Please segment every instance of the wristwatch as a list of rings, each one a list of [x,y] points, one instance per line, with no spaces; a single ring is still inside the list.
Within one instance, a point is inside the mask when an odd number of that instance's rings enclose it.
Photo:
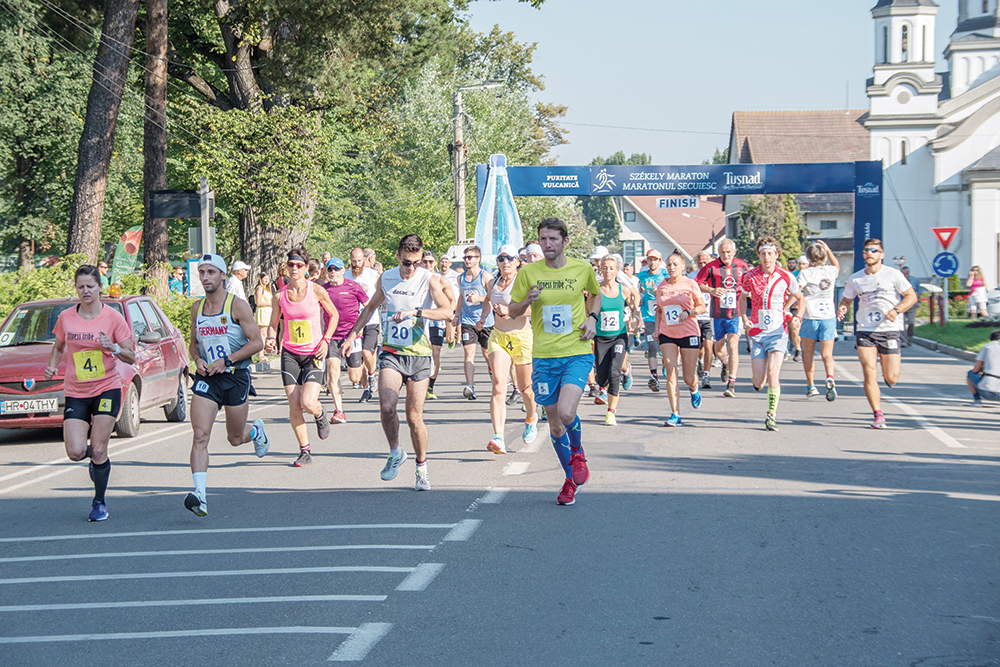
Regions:
[[[599,320],[599,316],[594,312],[588,312],[588,317],[592,317],[595,321],[595,322]]]
[[[224,358],[224,363],[227,368],[232,367],[233,363],[229,357],[224,355],[223,360]]]
[[[122,348],[121,348],[120,344],[116,343],[115,348],[113,352],[113,356],[116,356],[120,354]]]
[[[422,308],[417,308],[416,311],[416,315],[418,318],[422,318],[423,316],[422,312]]]

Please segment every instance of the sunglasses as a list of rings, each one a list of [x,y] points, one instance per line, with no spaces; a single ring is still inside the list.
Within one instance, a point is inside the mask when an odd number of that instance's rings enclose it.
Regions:
[[[881,249],[877,248],[863,248],[863,253],[867,254],[871,254],[882,253]]]
[[[421,261],[422,264],[429,265],[433,265],[435,261],[436,260],[430,259],[425,259]]]
[[[481,256],[478,255],[467,255],[462,258],[467,261],[469,260],[476,259],[477,259]]]
[[[501,255],[496,258],[498,262],[512,262],[516,261],[517,258],[509,256],[503,255]]]
[[[287,265],[289,269],[300,269],[305,267],[305,263],[293,262],[288,262]]]
[[[400,260],[400,266],[402,267],[409,268],[413,266],[421,264],[421,260],[412,261],[408,260]]]

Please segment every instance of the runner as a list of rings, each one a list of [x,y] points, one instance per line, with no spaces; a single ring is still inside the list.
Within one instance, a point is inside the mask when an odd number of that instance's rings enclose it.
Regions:
[[[702,292],[702,297],[705,308],[704,312],[699,312],[696,318],[699,324],[701,340],[701,351],[698,361],[698,379],[700,383],[700,388],[711,389],[710,379],[713,356],[714,339],[712,319],[709,311],[711,296],[708,292]],[[700,272],[712,259],[711,254],[706,250],[702,250],[697,255],[691,271],[686,275],[689,279],[696,280]]]
[[[526,444],[531,444],[537,437],[537,415],[533,392],[530,385],[532,370],[532,346],[533,338],[528,315],[513,319],[509,316],[510,294],[518,269],[517,250],[511,245],[502,245],[497,256],[499,274],[496,279],[490,279],[487,285],[487,298],[482,307],[493,312],[495,316],[495,324],[488,343],[488,355],[493,374],[490,413],[494,434],[486,448],[496,454],[506,454],[504,431],[507,413],[506,387],[513,367],[515,375],[515,386],[521,388],[520,395],[525,406],[526,418],[521,440]]]
[[[697,279],[703,292],[709,293],[713,298],[711,306],[711,315],[713,322],[714,353],[723,365],[721,379],[726,386],[723,397],[735,397],[735,385],[739,363],[740,320],[737,307],[737,289],[744,274],[750,269],[743,260],[736,258],[736,245],[731,239],[725,239],[719,246],[719,256],[703,267],[699,272]]]
[[[801,323],[804,318],[804,314],[797,311],[797,307],[793,306],[791,311],[793,315],[798,315],[800,319],[791,321],[788,324],[791,352],[793,353],[792,360],[796,362],[800,361],[802,353],[802,344],[800,334]],[[806,255],[801,255],[793,265],[790,265],[789,269],[798,282],[801,287],[803,281],[800,279],[801,271],[810,266],[810,262]]]
[[[280,364],[282,381],[289,404],[289,421],[298,442],[300,453],[293,466],[301,467],[312,463],[311,450],[303,412],[307,412],[315,418],[319,439],[324,440],[329,436],[330,426],[329,418],[318,397],[324,382],[324,368],[330,341],[338,323],[338,316],[326,290],[304,276],[310,258],[304,248],[298,248],[287,253],[288,283],[272,300],[272,317],[268,330],[267,351],[271,352],[275,346],[275,334],[279,319],[284,318],[282,346]],[[329,317],[326,327],[322,327],[321,311]]]
[[[574,505],[576,489],[590,478],[583,447],[580,419],[576,413],[589,371],[594,363],[591,341],[594,337],[602,298],[600,287],[588,261],[566,258],[565,249],[569,242],[567,224],[556,218],[545,218],[538,225],[539,244],[544,254],[544,261],[534,262],[520,270],[512,288],[508,316],[515,319],[525,315],[530,308],[533,334],[533,359],[532,386],[536,402],[543,407],[548,416],[550,437],[566,477],[556,501],[561,505]],[[584,291],[593,296],[585,302]]]
[[[700,408],[701,402],[697,372],[697,364],[701,345],[699,324],[696,316],[706,309],[701,290],[696,281],[685,276],[685,262],[683,256],[674,251],[667,259],[668,278],[658,286],[655,318],[658,341],[666,368],[667,392],[672,414],[663,426],[675,427],[683,424],[679,412],[678,354],[680,358],[684,382],[689,389],[692,408]]]
[[[798,281],[805,299],[805,316],[801,324],[800,335],[803,354],[803,365],[807,383],[806,397],[820,395],[814,383],[814,354],[818,340],[826,374],[826,399],[833,402],[837,396],[834,375],[834,360],[833,355],[834,343],[837,338],[837,325],[834,301],[834,286],[840,270],[839,262],[823,241],[817,241],[806,250],[809,266],[799,270]]]
[[[660,390],[659,386],[657,356],[659,349],[655,320],[656,304],[656,289],[668,276],[667,271],[661,266],[662,256],[660,252],[651,248],[646,254],[646,260],[647,267],[638,274],[642,316],[644,324],[643,334],[645,338],[650,376],[648,383],[649,389],[656,393]]]
[[[456,326],[461,323],[461,340],[463,347],[465,377],[467,384],[463,391],[463,396],[471,401],[477,398],[475,391],[475,346],[478,344],[489,369],[489,359],[487,353],[488,342],[494,323],[493,313],[488,309],[484,310],[483,304],[487,297],[487,282],[490,278],[486,271],[480,267],[481,251],[477,246],[470,246],[463,251],[466,271],[459,276],[459,299],[462,305],[461,312],[456,314],[455,319]]]
[[[745,298],[738,299],[739,312],[751,343],[752,382],[755,390],[759,391],[766,380],[768,387],[768,407],[764,427],[770,431],[777,431],[776,415],[780,394],[780,370],[788,345],[787,321],[796,321],[798,316],[790,316],[788,311],[793,304],[797,304],[800,312],[805,312],[803,295],[793,275],[776,264],[781,251],[777,241],[773,237],[765,236],[757,240],[756,247],[761,264],[747,272],[740,281],[740,293],[751,298],[751,313],[747,315]]]
[[[259,329],[259,334],[262,341],[267,337],[267,328],[270,323],[274,289],[269,276],[266,272],[261,272],[259,276],[258,283],[255,289],[255,309],[254,316]],[[263,346],[258,355],[262,361],[268,361],[267,357],[263,354]]]
[[[874,414],[873,429],[884,429],[886,422],[881,407],[881,395],[877,379],[877,362],[881,362],[883,379],[890,389],[899,381],[901,361],[899,341],[904,322],[900,316],[915,304],[917,298],[907,279],[896,269],[883,265],[884,249],[880,239],[868,239],[863,246],[863,257],[867,268],[852,275],[847,283],[837,311],[838,321],[843,319],[851,302],[857,297],[860,301],[856,318],[856,349],[864,374],[864,390]]]
[[[365,324],[361,338],[363,365],[365,372],[360,380],[363,391],[358,402],[369,402],[377,390],[376,373],[376,352],[381,343],[381,321],[380,314],[376,309]],[[351,251],[350,260],[351,264],[350,271],[345,272],[345,279],[360,283],[370,301],[376,291],[376,284],[379,274],[370,267],[366,266],[366,254],[359,246]],[[374,261],[374,250],[371,257]]]
[[[407,456],[399,444],[399,422],[397,410],[400,389],[406,384],[405,411],[416,461],[415,491],[430,490],[426,463],[428,434],[423,419],[423,409],[431,370],[431,345],[424,330],[425,320],[441,320],[451,315],[450,303],[445,293],[443,279],[420,266],[423,246],[420,236],[408,233],[400,240],[396,254],[399,266],[385,271],[378,279],[376,292],[341,347],[345,354],[349,351],[365,320],[385,303],[388,307],[389,319],[385,342],[380,356],[379,386],[380,420],[390,449],[387,461],[380,474],[382,481],[393,481]],[[447,305],[430,309],[431,302]]]
[[[429,380],[427,395],[427,400],[436,400],[437,396],[434,392],[434,386],[440,370],[440,358],[442,347],[445,341],[446,333],[446,323],[450,324],[454,315],[455,301],[455,293],[452,289],[452,285],[446,277],[436,271],[437,260],[433,252],[428,250],[423,253],[421,264],[424,268],[441,277],[443,290],[448,298],[448,305],[452,311],[448,318],[441,320],[428,320],[428,336],[431,344],[432,354],[432,374]],[[432,302],[430,307],[437,309],[438,305]],[[442,256],[442,261],[446,258]]]
[[[327,387],[334,402],[335,409],[331,418],[334,423],[346,423],[346,416],[343,409],[343,397],[340,385],[343,356],[341,346],[354,325],[362,309],[369,299],[359,282],[345,280],[345,264],[340,257],[332,257],[325,267],[328,280],[323,285],[337,313],[337,322],[332,341],[328,347],[325,377]],[[362,378],[363,357],[360,339],[356,339],[350,354],[346,357],[349,379],[357,384]]]
[[[94,265],[81,265],[75,273],[75,287],[80,303],[61,312],[54,326],[55,339],[44,374],[45,380],[53,380],[64,353],[68,353],[64,382],[65,403],[63,429],[65,448],[68,458],[74,462],[90,457],[89,472],[95,491],[89,521],[105,521],[108,517],[106,494],[111,467],[107,452],[109,440],[119,415],[122,398],[122,379],[116,368],[116,358],[129,365],[135,361],[131,332],[123,316],[113,308],[101,302],[101,273]]]
[[[440,259],[440,271],[439,275],[447,281],[451,289],[452,299],[456,298],[459,293],[458,277],[460,273],[452,269],[452,261],[450,256],[444,254]],[[445,322],[445,337],[450,349],[454,348],[458,337],[454,320],[450,318]]]
[[[632,329],[637,328],[640,320],[639,311],[639,293],[629,284],[620,283],[617,279],[621,265],[613,254],[601,259],[601,291],[602,295],[594,345],[596,379],[608,408],[604,425],[617,425],[616,414],[623,377],[623,365],[627,364],[628,342],[628,333],[625,310],[630,308]]]
[[[206,254],[198,263],[198,276],[206,295],[191,307],[191,338],[189,346],[190,358],[195,360],[196,372],[193,381],[190,415],[193,433],[190,461],[194,490],[185,497],[183,505],[197,516],[203,517],[208,514],[206,489],[210,438],[218,411],[224,407],[228,442],[234,447],[253,441],[256,456],[264,457],[270,445],[261,419],[255,420],[252,426],[247,424],[249,394],[251,390],[250,364],[253,355],[263,348],[260,330],[247,302],[226,291],[223,283],[227,268],[222,257],[216,254]]]

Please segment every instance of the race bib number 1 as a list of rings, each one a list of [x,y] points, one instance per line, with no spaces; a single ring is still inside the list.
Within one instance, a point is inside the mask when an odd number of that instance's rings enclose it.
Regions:
[[[312,343],[311,324],[309,320],[292,320],[288,322],[289,332],[289,342],[296,345],[307,345]]]
[[[98,379],[105,376],[106,372],[104,364],[102,349],[80,351],[73,354],[74,365],[76,372],[77,379],[83,381]]]
[[[546,333],[555,334],[566,334],[571,332],[572,328],[572,307],[568,304],[562,305],[547,305],[543,306],[543,328]]]

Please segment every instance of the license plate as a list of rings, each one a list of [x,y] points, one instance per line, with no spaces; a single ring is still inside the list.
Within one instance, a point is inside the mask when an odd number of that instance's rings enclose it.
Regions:
[[[0,414],[15,414],[38,413],[44,413],[56,411],[58,406],[58,399],[54,398],[48,399],[36,399],[14,400],[0,402]]]

